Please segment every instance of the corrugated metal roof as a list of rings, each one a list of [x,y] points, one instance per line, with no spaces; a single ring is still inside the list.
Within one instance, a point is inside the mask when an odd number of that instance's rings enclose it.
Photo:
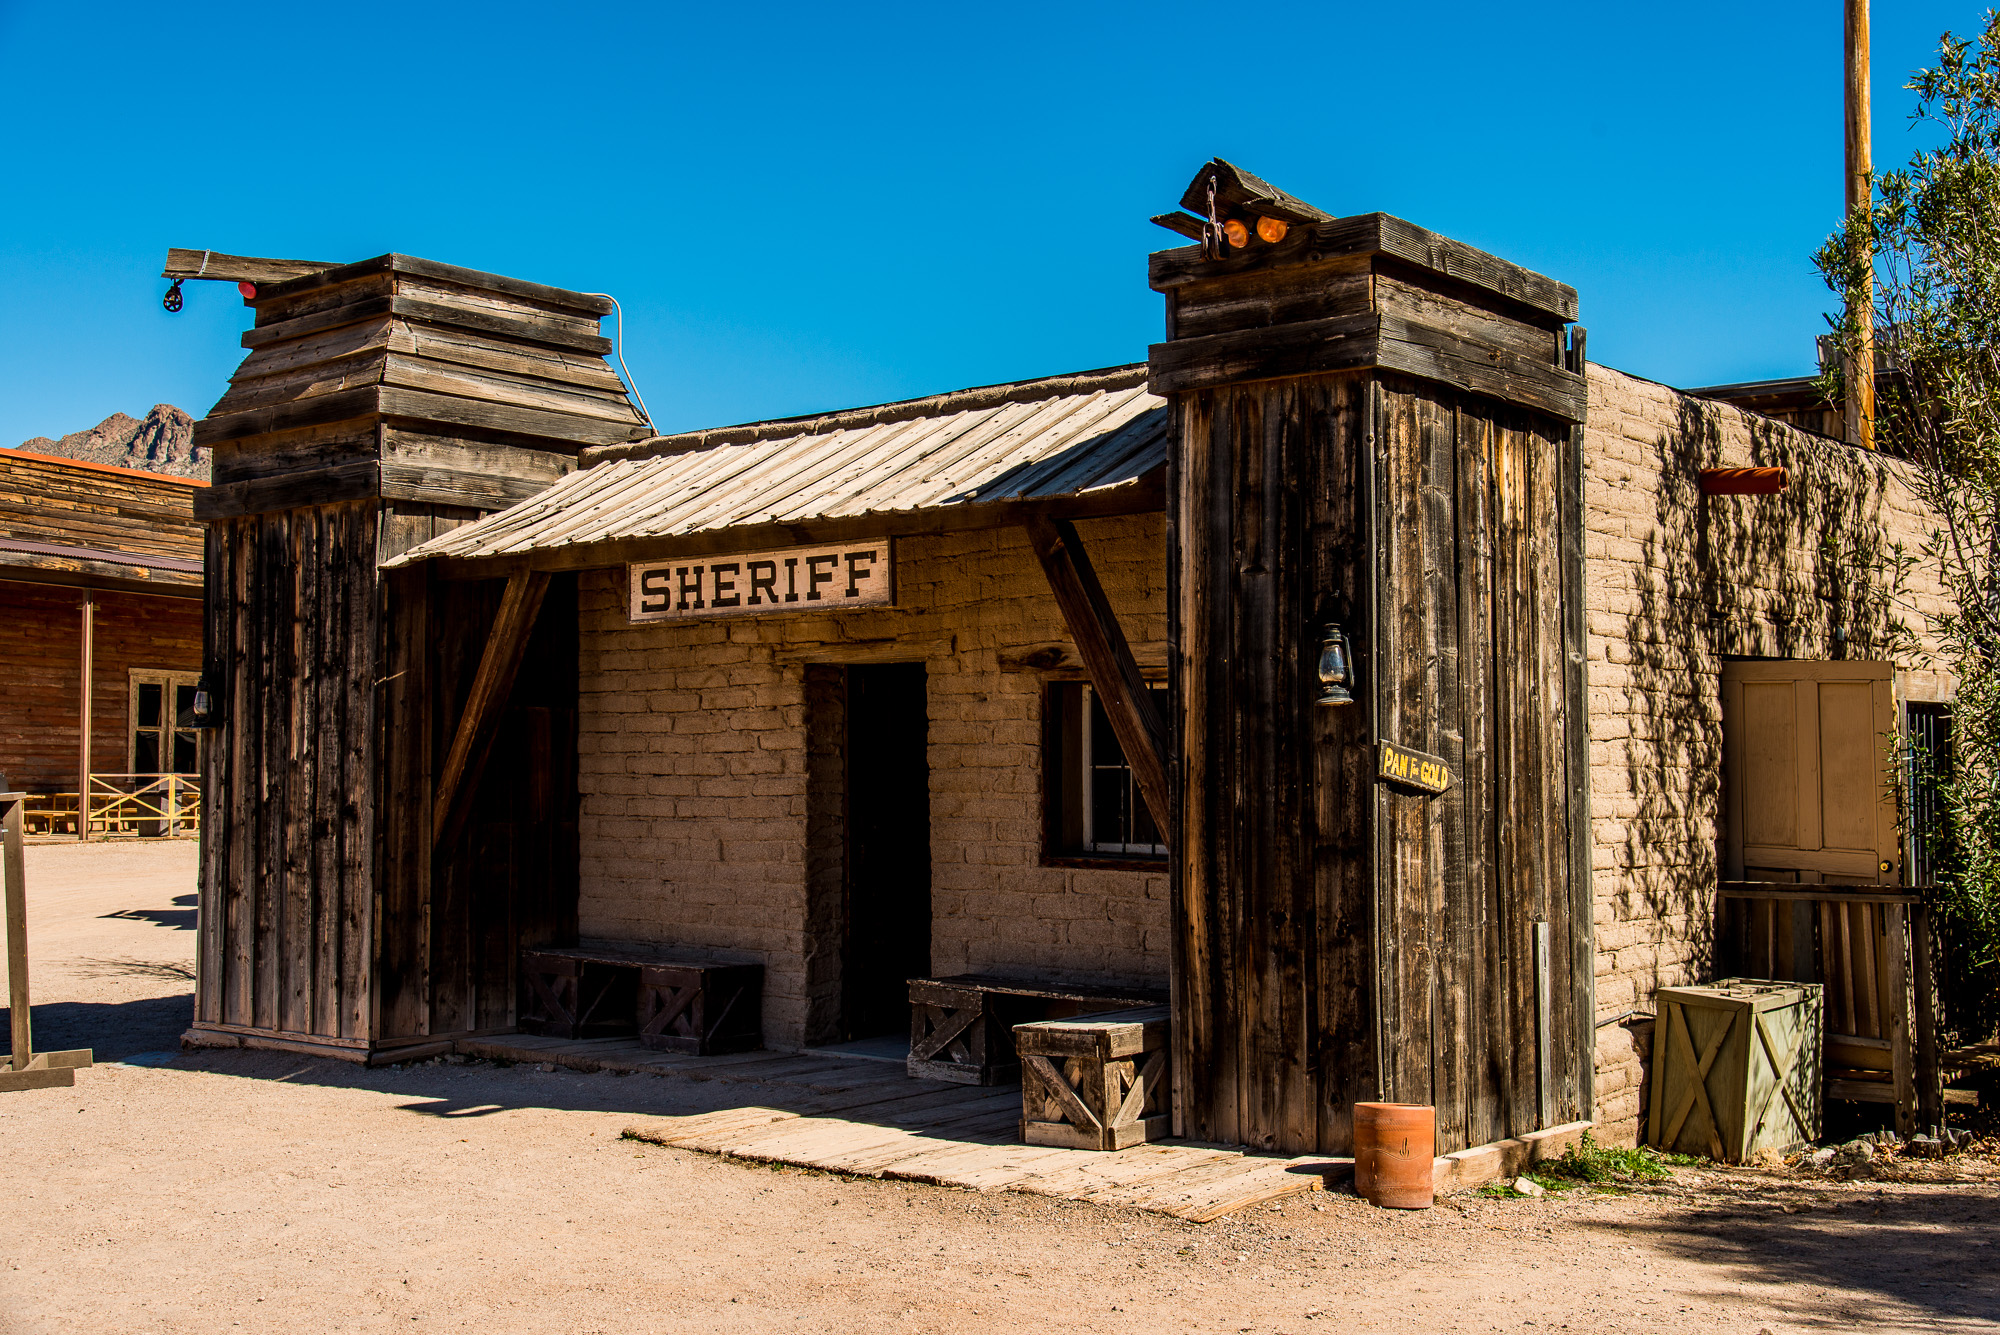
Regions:
[[[607,459],[570,475],[535,497],[422,544],[385,565],[398,566],[434,557],[487,558],[631,539],[685,536],[740,526],[894,514],[975,503],[1068,496],[1136,482],[1166,463],[1169,418],[1166,402],[1146,392],[1144,365],[976,390],[810,419],[748,425],[621,447]]]

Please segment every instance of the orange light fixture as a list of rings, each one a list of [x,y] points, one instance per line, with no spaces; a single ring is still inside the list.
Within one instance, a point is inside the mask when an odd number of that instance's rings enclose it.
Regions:
[[[1250,237],[1249,228],[1239,219],[1230,219],[1223,224],[1223,231],[1229,243],[1233,248],[1240,249],[1247,247]]]
[[[1274,244],[1284,239],[1289,230],[1289,224],[1283,220],[1269,217],[1259,217],[1256,226],[1257,235],[1267,243]]]

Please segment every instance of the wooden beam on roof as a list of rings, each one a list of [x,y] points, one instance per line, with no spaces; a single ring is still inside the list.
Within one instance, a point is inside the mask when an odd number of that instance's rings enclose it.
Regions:
[[[1215,182],[1217,211],[1230,213],[1246,211],[1296,224],[1308,224],[1333,220],[1335,216],[1288,194],[1251,174],[1218,157],[1205,165],[1190,184],[1181,201],[1181,207],[1203,218],[1207,213],[1207,189],[1210,181]]]
[[[510,575],[439,781],[433,804],[433,848],[443,845],[456,835],[470,813],[471,801],[497,730],[498,721],[512,687],[549,582],[548,573],[533,571]]]
[[[1072,522],[1033,511],[1024,517],[1024,526],[1147,807],[1164,841],[1171,845],[1175,838],[1168,770],[1166,732],[1116,615],[1110,606]]]
[[[339,262],[305,261],[231,255],[207,250],[170,247],[161,277],[171,279],[262,283],[277,283],[317,273],[337,267]]]

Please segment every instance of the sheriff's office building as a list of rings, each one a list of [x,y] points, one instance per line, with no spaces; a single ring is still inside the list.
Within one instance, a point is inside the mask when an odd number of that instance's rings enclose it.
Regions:
[[[800,418],[656,436],[604,362],[604,299],[400,256],[263,276],[243,370],[196,434],[211,450],[208,677],[222,709],[210,746],[196,1039],[392,1061],[519,1025],[577,979],[524,969],[524,953],[581,945],[760,967],[754,1042],[791,1049],[912,1033],[912,979],[1023,996],[1171,998],[1171,1114],[1176,1135],[1298,1152],[1346,1150],[1357,1099],[1435,1104],[1442,1152],[1591,1120],[1612,1140],[1637,1133],[1649,1003],[1657,988],[1711,978],[1719,889],[1726,881],[1908,882],[1878,739],[1941,698],[1927,641],[1899,632],[1884,555],[1925,531],[1903,462],[1586,362],[1575,290],[1382,213],[1335,219],[1217,161],[1187,194],[1266,225],[1242,246],[1201,243],[1151,256],[1166,337],[1128,365]],[[913,1041],[926,1061],[999,1065],[953,1045],[969,1020],[923,991]]]

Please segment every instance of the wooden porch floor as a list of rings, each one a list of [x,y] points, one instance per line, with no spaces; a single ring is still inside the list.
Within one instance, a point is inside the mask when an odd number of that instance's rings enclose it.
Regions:
[[[650,1143],[732,1157],[984,1191],[1005,1190],[1142,1209],[1203,1223],[1261,1202],[1322,1189],[1329,1176],[1350,1170],[1351,1161],[1323,1156],[1289,1158],[1248,1154],[1237,1148],[1174,1141],[1109,1153],[1018,1144],[1019,1087],[982,1088],[911,1079],[900,1065],[876,1060],[764,1051],[713,1057],[679,1056],[645,1048],[632,1039],[568,1040],[522,1034],[458,1040],[457,1050],[468,1056],[550,1064],[583,1071],[627,1071],[745,1086],[743,1103],[698,1115],[650,1117],[626,1133]]]

